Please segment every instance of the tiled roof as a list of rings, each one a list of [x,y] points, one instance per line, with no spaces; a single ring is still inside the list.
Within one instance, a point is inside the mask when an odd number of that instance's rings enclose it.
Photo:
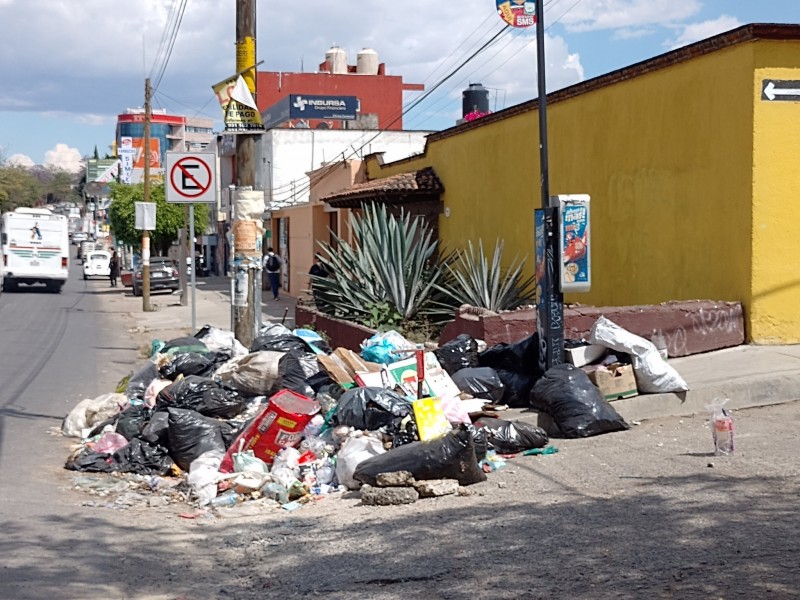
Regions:
[[[431,166],[418,171],[394,175],[357,184],[346,190],[328,195],[321,199],[335,207],[343,202],[349,203],[355,200],[367,199],[379,197],[402,201],[413,199],[419,199],[419,196],[437,196],[444,191],[444,186]]]

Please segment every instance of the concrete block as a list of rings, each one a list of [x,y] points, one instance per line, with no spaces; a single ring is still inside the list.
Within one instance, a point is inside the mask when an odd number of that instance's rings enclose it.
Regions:
[[[411,473],[407,471],[396,471],[398,472],[382,473],[378,474],[376,478],[376,483],[378,487],[405,487],[412,486],[415,481]]]
[[[459,484],[457,480],[447,479],[439,480],[418,481],[414,483],[414,488],[418,491],[421,498],[437,497],[456,494],[459,490]]]
[[[381,506],[410,504],[416,502],[420,496],[416,489],[412,487],[374,487],[366,484],[361,487],[361,500],[364,505]]]

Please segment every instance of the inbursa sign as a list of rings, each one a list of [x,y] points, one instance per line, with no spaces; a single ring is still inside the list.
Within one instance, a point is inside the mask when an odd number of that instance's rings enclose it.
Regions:
[[[328,96],[291,94],[276,103],[262,113],[262,118],[265,128],[274,127],[291,119],[327,119],[352,120],[356,118],[359,106],[358,98],[354,96]]]

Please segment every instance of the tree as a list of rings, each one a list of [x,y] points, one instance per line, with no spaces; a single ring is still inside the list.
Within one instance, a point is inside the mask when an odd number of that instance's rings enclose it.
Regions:
[[[111,182],[111,201],[109,209],[109,217],[112,233],[119,242],[139,248],[141,242],[142,232],[135,229],[135,202],[143,202],[144,184],[129,185]],[[184,226],[184,206],[166,202],[164,183],[151,186],[151,201],[156,204],[156,230],[150,232],[153,249],[160,255],[165,256],[173,242],[177,239],[179,229]],[[195,230],[199,233],[207,229],[209,211],[207,204],[195,204]]]
[[[32,207],[42,195],[42,183],[27,169],[20,166],[12,166],[2,163],[0,167],[0,212],[12,211],[16,208],[22,206]]]

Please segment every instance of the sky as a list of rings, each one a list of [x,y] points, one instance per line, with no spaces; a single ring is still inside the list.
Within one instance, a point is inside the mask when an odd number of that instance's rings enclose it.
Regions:
[[[158,82],[152,105],[177,115],[213,117],[216,131],[222,130],[221,112],[210,87],[235,72],[235,0],[0,0],[0,161],[23,165],[41,164],[77,172],[83,157],[110,152],[115,133],[116,117],[130,107],[143,107],[145,78]],[[451,127],[461,115],[461,92],[471,83],[481,83],[490,90],[490,108],[495,111],[537,97],[535,28],[504,30],[495,0],[463,0],[459,3],[424,0],[341,0],[293,11],[291,3],[265,2],[257,2],[257,58],[263,71],[314,72],[334,44],[346,50],[351,65],[362,47],[376,50],[389,75],[401,75],[407,83],[423,83],[428,90],[447,78],[435,92],[404,114],[404,129],[437,130]],[[749,23],[800,23],[800,0],[544,0],[546,78],[548,93]],[[182,15],[173,44],[169,44],[169,25]],[[405,93],[405,104],[409,108],[423,93]],[[461,68],[456,69],[498,33],[498,37]]]

